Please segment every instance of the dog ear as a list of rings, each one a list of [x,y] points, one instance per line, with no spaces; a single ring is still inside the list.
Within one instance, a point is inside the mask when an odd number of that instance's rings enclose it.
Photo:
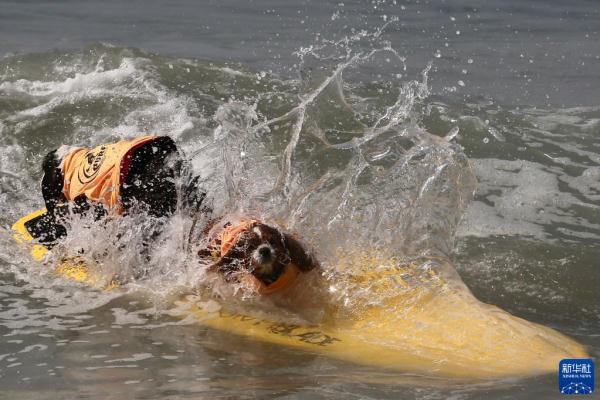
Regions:
[[[313,254],[307,251],[301,243],[290,234],[285,233],[284,236],[284,242],[290,256],[291,262],[298,266],[299,269],[304,272],[307,272],[319,266]]]

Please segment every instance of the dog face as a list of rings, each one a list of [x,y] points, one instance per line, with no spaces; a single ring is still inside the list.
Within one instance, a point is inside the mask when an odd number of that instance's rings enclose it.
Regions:
[[[275,227],[257,221],[238,234],[234,243],[212,267],[228,276],[237,271],[244,270],[251,273],[267,285],[277,280],[288,264],[295,264],[300,271],[308,271],[318,266],[314,258],[297,239]]]

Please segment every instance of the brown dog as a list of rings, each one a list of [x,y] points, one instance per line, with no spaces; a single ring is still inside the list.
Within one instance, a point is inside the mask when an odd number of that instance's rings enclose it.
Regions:
[[[314,257],[296,238],[276,227],[268,225],[258,220],[242,218],[237,220],[228,221],[222,220],[210,226],[206,232],[207,236],[207,247],[200,250],[198,254],[201,258],[212,257],[212,263],[208,270],[218,272],[224,276],[227,281],[244,281],[252,286],[254,290],[262,294],[270,294],[284,289],[296,279],[299,274],[317,268],[318,264]]]

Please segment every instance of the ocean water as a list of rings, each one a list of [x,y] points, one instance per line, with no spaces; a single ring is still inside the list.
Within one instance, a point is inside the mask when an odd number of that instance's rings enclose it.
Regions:
[[[404,257],[431,255],[447,257],[468,289],[479,299],[528,320],[554,328],[585,345],[592,358],[600,356],[600,100],[600,5],[595,1],[261,1],[81,2],[0,1],[0,296],[0,398],[239,398],[542,399],[560,398],[554,374],[473,384],[380,370],[218,332],[174,317],[173,302],[204,279],[180,255],[189,222],[176,217],[167,225],[169,234],[156,244],[146,279],[130,282],[123,290],[106,292],[58,278],[14,243],[9,228],[17,218],[43,205],[39,185],[41,161],[46,152],[63,144],[93,145],[148,133],[171,135],[189,157],[218,214],[242,208],[287,225],[314,246],[327,270],[339,252],[361,245],[382,246]],[[84,221],[73,221],[73,234],[60,248],[81,249],[92,258],[103,255],[103,272],[127,273],[143,264],[139,252],[143,222],[127,220],[90,229]],[[115,243],[115,228],[123,235]]]

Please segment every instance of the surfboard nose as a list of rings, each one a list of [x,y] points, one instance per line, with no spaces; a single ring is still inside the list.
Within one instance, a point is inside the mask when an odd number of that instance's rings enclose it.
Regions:
[[[574,340],[553,329],[516,317],[497,307],[480,302],[455,275],[445,275],[442,271],[451,265],[439,265],[439,270],[423,268],[423,264],[399,265],[397,261],[365,257],[353,278],[355,283],[370,288],[370,302],[363,312],[356,313],[357,317],[351,329],[356,334],[388,351],[379,350],[374,356],[363,355],[375,364],[408,371],[418,371],[425,374],[465,378],[484,378],[520,377],[557,372],[560,359],[588,357],[586,349]],[[443,259],[434,259],[430,263],[449,263]]]

